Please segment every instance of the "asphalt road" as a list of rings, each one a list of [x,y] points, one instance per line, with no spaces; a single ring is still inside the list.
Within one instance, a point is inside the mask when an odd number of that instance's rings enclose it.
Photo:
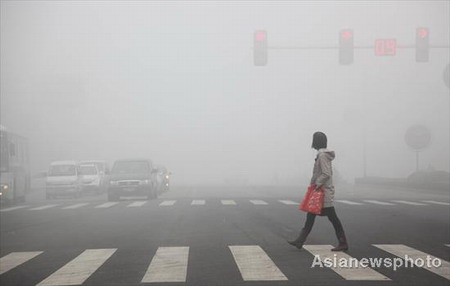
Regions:
[[[450,215],[449,192],[354,186],[339,186],[335,206],[347,234],[350,246],[346,257],[360,260],[364,258],[393,259],[407,254],[413,257],[439,258],[440,267],[400,267],[394,271],[393,267],[349,268],[312,267],[314,254],[329,255],[329,248],[337,243],[332,226],[326,218],[317,218],[315,226],[306,243],[306,249],[299,250],[286,243],[286,239],[294,238],[304,222],[305,214],[296,208],[304,193],[303,187],[193,187],[175,187],[155,200],[126,199],[116,204],[108,204],[104,195],[83,197],[79,199],[45,200],[43,193],[38,191],[29,195],[26,203],[14,207],[4,206],[0,209],[0,285],[245,285],[450,285],[450,231]]]

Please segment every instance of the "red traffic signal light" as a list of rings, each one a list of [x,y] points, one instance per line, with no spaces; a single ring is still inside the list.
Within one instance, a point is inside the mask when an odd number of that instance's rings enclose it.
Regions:
[[[268,55],[267,32],[264,30],[256,30],[254,34],[254,45],[253,49],[254,59],[254,65],[257,66],[263,66],[267,65],[268,59]]]
[[[429,60],[429,38],[430,32],[428,28],[420,27],[416,29],[416,62],[428,62]]]
[[[349,65],[353,63],[354,51],[354,34],[352,29],[344,29],[339,32],[339,63],[342,65]]]

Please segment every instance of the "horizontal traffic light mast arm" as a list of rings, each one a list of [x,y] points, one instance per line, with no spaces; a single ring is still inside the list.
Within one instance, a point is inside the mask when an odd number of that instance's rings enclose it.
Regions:
[[[324,50],[328,50],[339,49],[338,45],[334,46],[268,46],[268,49],[275,50],[320,50],[320,49]],[[430,45],[429,48],[432,49],[449,49],[450,45]],[[397,45],[397,49],[415,49],[417,45]],[[353,49],[374,49],[374,45],[368,45],[366,46],[354,46]]]

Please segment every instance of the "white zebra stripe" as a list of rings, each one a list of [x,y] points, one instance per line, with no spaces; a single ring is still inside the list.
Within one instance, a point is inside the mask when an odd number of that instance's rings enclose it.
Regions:
[[[96,271],[106,260],[110,258],[117,249],[90,249],[86,250],[74,259],[52,274],[36,286],[50,286],[73,285],[80,285]]]
[[[127,206],[128,207],[141,207],[147,203],[147,201],[136,201],[132,203]]]
[[[450,203],[445,202],[431,201],[421,201],[423,202],[432,204],[443,205],[450,206]]]
[[[41,251],[37,251],[33,252],[13,252],[7,255],[0,258],[0,275],[22,264],[44,252]]]
[[[260,246],[254,245],[250,245],[248,246],[229,246],[229,248],[239,269],[239,270],[244,281],[281,281],[288,280],[287,278],[280,270],[264,251]]]
[[[364,200],[364,202],[375,204],[380,205],[392,206],[395,205],[395,204],[387,202],[385,202],[374,200]]]
[[[191,203],[191,205],[204,205],[206,204],[205,200],[193,200]]]
[[[221,204],[224,205],[236,205],[236,202],[233,200],[221,200]]]
[[[142,280],[142,283],[169,282],[186,282],[189,251],[189,247],[159,247],[148,268]]]
[[[425,265],[421,267],[429,271],[447,279],[450,280],[450,263],[444,260],[428,254],[402,244],[374,244],[374,246],[394,255],[401,258],[405,258],[406,254],[410,258],[411,258],[413,262],[417,262],[419,260],[425,261]],[[432,259],[430,260],[438,259],[442,262],[440,267],[426,267],[427,265],[426,263],[427,259]],[[415,264],[418,267],[420,267],[419,265]]]
[[[173,206],[176,202],[176,200],[166,200],[162,202],[158,205],[161,206]]]
[[[396,202],[402,204],[417,206],[425,206],[426,204],[414,202],[401,200],[393,200],[393,202]]]
[[[350,205],[363,205],[363,203],[353,202],[355,201],[343,200],[336,200],[336,202],[338,202]]]
[[[58,206],[57,204],[51,204],[49,205],[45,205],[43,206],[30,209],[28,209],[33,211],[36,210],[42,210],[47,209]]]
[[[88,203],[79,203],[77,204],[76,204],[62,208],[63,209],[74,209],[83,207],[90,204]]]
[[[301,203],[289,200],[279,200],[279,202],[280,202],[287,205],[298,205]]]
[[[29,207],[25,205],[22,206],[19,206],[11,207],[3,209],[0,210],[0,212],[7,212],[19,209]]]
[[[251,203],[255,205],[268,205],[268,203],[262,200],[250,200]]]
[[[96,208],[108,208],[114,206],[118,204],[118,202],[108,202],[101,204],[95,207]]]
[[[368,280],[383,281],[390,280],[389,278],[374,270],[370,268],[364,268],[353,265],[356,267],[341,267],[332,265],[331,269],[342,277],[347,280]],[[305,245],[302,247],[315,256],[314,261],[318,260],[322,261],[325,259],[329,259],[339,261],[350,261],[356,259],[343,252],[332,252],[331,249],[334,248],[330,245]]]

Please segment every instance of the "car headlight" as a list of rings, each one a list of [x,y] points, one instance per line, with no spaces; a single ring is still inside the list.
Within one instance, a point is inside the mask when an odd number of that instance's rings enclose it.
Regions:
[[[3,184],[5,185],[1,185],[1,190],[4,191],[8,190],[9,189],[9,185],[7,184]]]
[[[165,179],[169,179],[169,175],[164,176],[167,178]]]
[[[141,183],[142,184],[146,185],[150,183],[150,181],[148,180],[142,180]]]

